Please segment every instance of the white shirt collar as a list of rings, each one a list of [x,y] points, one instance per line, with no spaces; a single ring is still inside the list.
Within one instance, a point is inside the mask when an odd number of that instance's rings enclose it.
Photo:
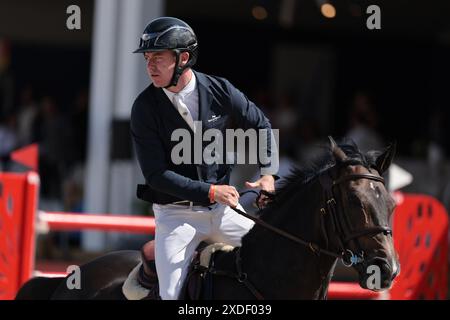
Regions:
[[[171,102],[172,100],[174,95],[177,94],[181,97],[182,100],[184,100],[186,96],[187,96],[193,92],[195,90],[196,86],[196,78],[194,73],[192,70],[192,76],[189,82],[188,83],[180,92],[176,93],[170,91],[165,88],[163,88],[163,90],[169,99]]]

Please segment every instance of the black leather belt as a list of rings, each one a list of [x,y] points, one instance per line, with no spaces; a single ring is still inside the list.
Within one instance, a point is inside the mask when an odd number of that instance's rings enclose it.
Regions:
[[[187,200],[181,200],[183,201],[178,201],[170,203],[170,204],[184,206],[192,207],[193,206],[199,206],[208,207],[212,205],[211,203],[207,204],[205,203],[195,202]]]

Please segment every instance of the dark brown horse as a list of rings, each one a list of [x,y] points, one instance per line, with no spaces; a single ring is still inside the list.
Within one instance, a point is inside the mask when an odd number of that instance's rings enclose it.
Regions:
[[[209,289],[214,299],[321,299],[326,298],[329,283],[338,259],[357,270],[361,287],[377,291],[389,288],[400,269],[394,246],[389,222],[396,203],[387,191],[381,176],[388,168],[394,155],[394,147],[389,147],[383,152],[361,153],[353,143],[337,144],[330,138],[331,145],[309,169],[296,169],[277,192],[268,206],[258,213],[262,222],[256,224],[242,240],[242,247],[230,252],[222,252],[216,255]],[[127,276],[140,260],[139,251],[122,251],[103,256],[81,267],[81,290],[68,290],[65,279],[53,280],[33,279],[22,287],[18,294],[17,299],[125,299],[120,289]],[[379,281],[372,281],[376,276]]]

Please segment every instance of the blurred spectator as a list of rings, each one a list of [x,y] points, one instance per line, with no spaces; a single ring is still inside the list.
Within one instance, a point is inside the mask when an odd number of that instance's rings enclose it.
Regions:
[[[258,88],[253,89],[251,96],[250,94],[251,99],[264,113],[268,117],[272,120],[272,116],[271,113],[272,111],[273,113],[271,100],[270,96],[270,92],[264,88],[260,87],[256,87]]]
[[[71,122],[71,128],[72,126],[71,135],[71,146],[70,150],[71,154],[70,164],[73,165],[84,163],[86,159],[87,146],[88,104],[89,98],[87,89],[84,89],[79,92],[73,105],[71,109],[69,118]]]
[[[350,128],[346,135],[346,136],[354,141],[358,146],[361,151],[365,152],[371,150],[381,150],[383,146],[383,140],[377,131],[378,121],[378,117],[371,99],[367,93],[360,91],[355,94],[353,98],[351,111],[350,114]]]
[[[296,159],[300,162],[305,164],[311,161],[316,158],[321,150],[318,146],[323,144],[323,141],[319,141],[321,136],[319,122],[312,118],[305,118],[299,125],[297,142]]]
[[[293,96],[288,94],[283,94],[280,98],[278,103],[272,120],[275,128],[279,128],[285,134],[289,137],[293,135],[298,124],[299,117],[298,110],[295,104],[295,100]]]
[[[16,119],[15,115],[11,114],[6,116],[3,122],[0,117],[0,171],[7,171],[9,167],[10,162],[9,158],[10,154],[17,146],[16,123]]]
[[[38,112],[38,108],[36,103],[33,97],[33,90],[31,85],[27,85],[20,93],[19,97],[20,101],[18,117],[18,137],[20,146],[25,146],[30,144],[36,139],[33,135],[33,124]]]
[[[70,134],[70,127],[67,122],[61,114],[53,98],[49,96],[45,96],[42,100],[39,111],[36,117],[33,125],[35,136],[39,145],[39,151],[40,155],[39,164],[39,169],[42,179],[42,191],[43,195],[52,198],[60,198],[61,194],[61,181],[63,172],[65,172],[69,155],[68,150],[69,147],[68,142]]]
[[[83,212],[83,189],[85,176],[84,175],[84,166],[77,166],[71,173],[66,176],[64,180],[63,185],[64,210],[71,212]]]
[[[84,174],[84,170],[83,166],[77,166],[74,170],[64,178],[63,187],[63,197],[64,211],[70,212],[81,213],[84,211],[83,206],[83,198]],[[67,249],[71,247],[79,247],[81,238],[81,232],[77,231],[72,232],[55,233],[55,237],[54,241],[64,248]]]
[[[10,56],[11,58],[10,49],[10,44],[8,40],[0,38],[0,118],[4,117],[12,112],[14,92],[13,89],[13,78],[10,69]]]
[[[444,112],[441,108],[435,108],[431,113],[429,121],[429,142],[427,148],[427,160],[429,168],[429,178],[436,183],[437,189],[443,189],[448,182],[445,171],[445,151],[444,149],[446,137],[445,132],[446,127],[445,123],[446,119]]]
[[[447,138],[446,132],[447,126],[447,118],[443,109],[444,108],[434,108],[430,115],[429,124],[429,137],[430,145],[432,145],[436,148],[440,149],[440,153],[444,156],[444,151]]]
[[[299,113],[298,108],[295,103],[295,97],[291,94],[283,93],[280,97],[271,118],[273,125],[273,129],[279,129],[279,145],[280,153],[286,154],[293,157],[295,152],[296,143],[298,143],[298,139],[296,135],[300,117],[299,118]]]

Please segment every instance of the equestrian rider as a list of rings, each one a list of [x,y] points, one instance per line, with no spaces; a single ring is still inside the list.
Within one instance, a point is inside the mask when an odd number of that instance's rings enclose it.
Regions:
[[[259,129],[271,130],[271,125],[260,109],[226,79],[192,70],[198,55],[198,45],[197,38],[192,28],[182,20],[171,17],[162,17],[149,22],[141,36],[139,48],[134,53],[143,53],[146,63],[146,70],[152,82],[134,101],[131,116],[131,132],[138,159],[146,184],[138,186],[138,197],[152,203],[156,222],[155,245],[155,259],[160,289],[159,293],[162,299],[177,299],[192,256],[200,242],[221,242],[236,246],[240,245],[241,237],[251,229],[253,222],[235,212],[230,207],[242,208],[239,203],[239,194],[234,186],[229,185],[232,165],[218,161],[212,163],[189,161],[180,162],[174,161],[173,149],[180,142],[173,139],[174,131],[182,129],[189,134],[193,142],[196,132],[214,128],[223,133],[228,129]],[[250,188],[258,188],[269,192],[274,190],[274,175],[276,171],[270,163],[261,164],[261,177],[255,182],[245,184]],[[275,150],[271,146],[271,135],[267,139],[267,153],[273,156]],[[200,153],[204,151],[209,142],[202,142]]]

